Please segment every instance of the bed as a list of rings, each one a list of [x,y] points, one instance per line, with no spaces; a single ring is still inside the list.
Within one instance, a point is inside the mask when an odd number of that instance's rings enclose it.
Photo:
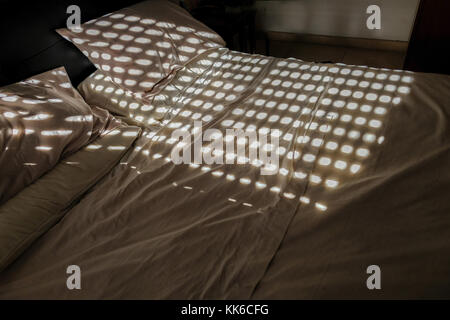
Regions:
[[[107,109],[121,119],[121,124],[62,159],[51,169],[0,206],[0,230],[7,230],[12,220],[31,213],[51,218],[46,226],[36,231],[0,274],[0,298],[5,299],[233,299],[449,298],[450,294],[450,200],[450,174],[447,167],[450,162],[450,77],[442,75],[334,64],[322,64],[236,52],[219,45],[197,51],[175,68],[164,69],[164,81],[151,82],[151,91],[136,92],[138,82],[129,81],[129,92],[121,90],[117,80],[99,63],[96,71],[79,85],[78,90],[89,105]],[[189,134],[191,146],[209,129],[226,140],[229,129],[263,134],[278,141],[275,146],[269,142],[251,146],[245,137],[235,143],[244,145],[246,151],[268,147],[278,160],[275,171],[264,175],[260,163],[226,150],[213,155],[239,162],[219,163],[192,162],[175,164],[171,157],[178,142],[172,136],[180,128]],[[66,269],[69,265],[79,265],[82,276],[82,290],[68,290]],[[368,266],[380,266],[382,290],[368,290]],[[199,153],[212,155],[213,139],[205,139]]]

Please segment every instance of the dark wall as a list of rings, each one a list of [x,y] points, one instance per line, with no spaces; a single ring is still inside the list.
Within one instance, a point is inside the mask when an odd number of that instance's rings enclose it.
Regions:
[[[450,0],[422,0],[418,12],[405,63],[405,69],[413,71],[428,72],[450,74]]]
[[[34,1],[12,0],[0,0],[0,86],[15,82],[59,66],[65,66],[75,86],[96,69],[83,54],[70,43],[59,36],[54,30],[58,28],[65,27],[68,16],[66,10],[69,5],[75,4],[81,7],[81,18],[83,22],[117,10],[140,1],[138,0],[40,0]]]

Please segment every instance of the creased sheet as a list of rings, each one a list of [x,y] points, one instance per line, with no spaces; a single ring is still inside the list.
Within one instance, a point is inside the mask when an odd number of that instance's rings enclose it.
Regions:
[[[386,125],[393,111],[407,101],[412,106],[420,108],[410,97],[412,92],[424,90],[419,82],[413,88],[417,75],[402,71],[382,70],[360,67],[308,63],[293,59],[279,59],[218,49],[201,55],[181,70],[166,88],[152,100],[153,106],[165,114],[162,120],[164,126],[156,132],[148,132],[139,140],[133,153],[75,207],[21,259],[7,272],[0,276],[0,297],[92,298],[227,298],[276,297],[285,293],[295,296],[296,288],[285,278],[286,284],[274,285],[286,265],[290,266],[290,276],[294,278],[303,258],[299,253],[313,247],[315,236],[305,243],[296,237],[295,230],[309,233],[301,219],[325,220],[342,219],[336,211],[350,205],[362,197],[364,182],[369,174],[375,175],[390,163],[379,155],[390,141],[386,136]],[[268,133],[279,140],[279,146],[273,151],[279,156],[279,165],[274,175],[261,175],[260,163],[226,164],[173,164],[170,153],[178,142],[171,136],[175,130],[183,128],[195,136],[195,121],[202,121],[201,130],[216,129],[224,136],[229,128]],[[68,291],[65,285],[67,264],[79,264],[83,275],[83,290]],[[283,252],[284,245],[291,249],[280,261],[277,252]],[[323,256],[317,253],[325,262],[332,258],[333,251]],[[320,284],[324,277],[321,272],[314,284]],[[255,148],[271,148],[268,144],[257,144]],[[203,141],[202,152],[207,152],[209,145]],[[333,234],[334,230],[324,227],[323,232]],[[308,283],[308,279],[299,278],[297,283]],[[40,268],[30,268],[30,260]],[[351,220],[342,221],[344,227]]]

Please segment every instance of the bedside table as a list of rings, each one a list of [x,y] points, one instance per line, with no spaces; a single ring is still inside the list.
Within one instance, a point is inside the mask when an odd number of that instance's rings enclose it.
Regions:
[[[255,52],[255,23],[256,11],[253,0],[243,1],[228,1],[224,0],[220,1],[209,0],[199,1],[199,5],[190,12],[195,18],[202,22],[220,35],[225,41],[230,49],[253,53]],[[234,37],[237,36],[239,45],[235,47]]]

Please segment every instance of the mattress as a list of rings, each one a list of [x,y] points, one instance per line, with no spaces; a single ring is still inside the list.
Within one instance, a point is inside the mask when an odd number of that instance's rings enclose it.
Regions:
[[[181,69],[152,102],[156,108],[166,109],[161,127],[144,130],[117,165],[74,203],[57,224],[46,233],[0,275],[0,298],[91,299],[171,299],[392,298],[442,298],[450,296],[450,257],[446,254],[450,249],[450,174],[447,167],[450,162],[449,141],[450,77],[356,66],[309,63],[294,59],[281,59],[237,52],[222,48],[204,52]],[[238,163],[174,163],[172,159],[175,142],[172,134],[181,127],[191,134],[190,145],[194,146],[199,133],[211,130],[225,138],[230,129],[265,134],[279,142],[272,151],[277,155],[276,170],[266,175],[259,164],[228,150],[218,155],[242,161]],[[78,264],[82,275],[82,290],[67,290],[66,267]],[[366,282],[370,265],[380,266],[383,290],[368,290]],[[211,141],[203,141],[200,153],[211,151]],[[269,143],[257,144],[258,149],[274,147]],[[249,152],[252,147],[248,143],[244,149]]]

